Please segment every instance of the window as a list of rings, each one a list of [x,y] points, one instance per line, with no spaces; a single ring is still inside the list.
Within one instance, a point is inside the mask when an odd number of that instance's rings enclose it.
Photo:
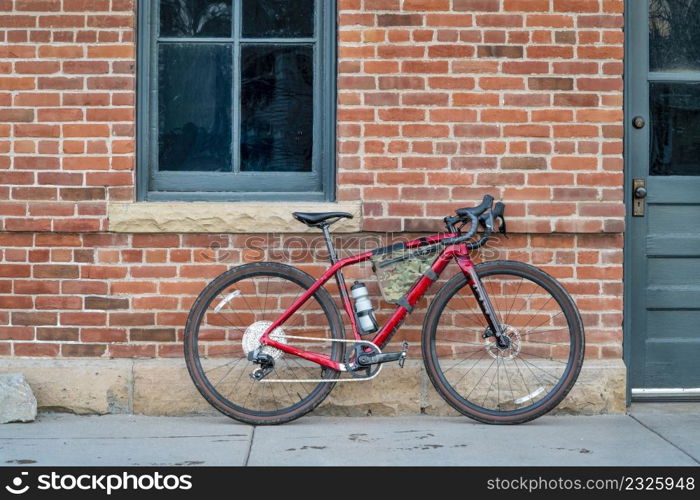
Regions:
[[[334,188],[335,144],[335,3],[327,0],[159,0],[139,3],[139,200],[285,200],[332,201]]]

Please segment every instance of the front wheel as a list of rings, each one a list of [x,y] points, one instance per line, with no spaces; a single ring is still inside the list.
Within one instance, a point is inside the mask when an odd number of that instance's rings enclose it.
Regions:
[[[558,405],[573,387],[582,366],[584,351],[584,327],[573,299],[557,281],[542,270],[520,262],[494,261],[477,265],[476,270],[508,339],[499,346],[463,274],[452,277],[437,294],[426,315],[422,345],[423,358],[428,375],[437,391],[450,405],[463,414],[484,423],[495,424],[516,424],[529,421],[545,414]]]

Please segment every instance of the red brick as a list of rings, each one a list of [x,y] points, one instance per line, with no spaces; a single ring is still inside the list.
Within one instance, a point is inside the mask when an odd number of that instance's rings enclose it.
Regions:
[[[19,264],[0,264],[0,276],[7,278],[16,278],[29,277],[31,273],[31,268],[29,265]]]
[[[133,235],[133,247],[138,248],[160,248],[179,247],[180,243],[180,237],[176,235],[139,234]]]
[[[82,308],[82,299],[78,297],[65,296],[61,295],[56,295],[52,296],[35,297],[35,308],[38,310],[46,309],[55,310],[73,310]]]
[[[114,344],[109,346],[109,355],[113,358],[150,358],[155,357],[156,353],[155,345],[132,345]]]
[[[155,328],[151,329],[141,328],[132,328],[129,332],[130,340],[134,342],[173,342],[177,340],[175,328]]]
[[[127,342],[127,335],[126,330],[115,328],[91,328],[81,328],[80,333],[80,340],[84,342]]]
[[[60,321],[61,325],[93,326],[98,326],[105,325],[107,317],[106,313],[100,312],[62,312],[60,315]]]
[[[127,275],[128,269],[123,266],[109,266],[88,265],[82,266],[81,273],[81,278],[86,279],[106,279],[123,278]]]
[[[61,348],[61,353],[63,357],[99,357],[105,354],[107,347],[105,344],[63,344]]]
[[[63,279],[68,278],[77,278],[79,275],[79,267],[74,265],[36,265],[33,269],[33,276],[37,278],[59,278]]]
[[[7,90],[11,91],[24,90],[32,90],[36,88],[35,78],[31,77],[0,77],[0,90]]]
[[[36,339],[42,341],[79,341],[79,328],[52,327],[37,327]]]
[[[556,11],[565,12],[598,12],[600,7],[600,0],[553,0],[553,6]]]
[[[56,357],[59,352],[59,344],[49,343],[24,343],[16,342],[14,345],[14,352],[16,356],[29,357]]]
[[[500,4],[500,0],[454,0],[454,9],[458,11],[489,11],[494,12],[499,10]]]
[[[13,311],[11,314],[12,325],[28,326],[49,325],[57,325],[57,314],[54,312],[29,312]]]
[[[0,109],[0,122],[32,122],[34,119],[34,109]]]

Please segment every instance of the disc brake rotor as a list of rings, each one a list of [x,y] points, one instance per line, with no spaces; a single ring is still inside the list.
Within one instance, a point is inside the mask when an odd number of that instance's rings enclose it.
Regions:
[[[521,349],[521,335],[517,329],[509,325],[504,324],[502,327],[503,334],[509,337],[510,342],[508,347],[504,349],[498,347],[494,337],[488,337],[494,339],[494,342],[491,342],[487,339],[485,347],[490,356],[495,359],[499,358],[503,360],[511,360],[516,357],[517,357]]]

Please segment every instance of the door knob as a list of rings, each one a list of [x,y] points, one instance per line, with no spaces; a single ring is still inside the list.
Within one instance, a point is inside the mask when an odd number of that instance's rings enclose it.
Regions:
[[[632,186],[633,190],[632,194],[633,200],[633,217],[643,217],[645,214],[645,198],[647,197],[646,180],[638,178],[639,179],[633,179],[633,184]]]
[[[633,119],[632,123],[634,128],[638,129],[642,129],[645,125],[645,121],[643,117],[642,116],[638,116]]]

